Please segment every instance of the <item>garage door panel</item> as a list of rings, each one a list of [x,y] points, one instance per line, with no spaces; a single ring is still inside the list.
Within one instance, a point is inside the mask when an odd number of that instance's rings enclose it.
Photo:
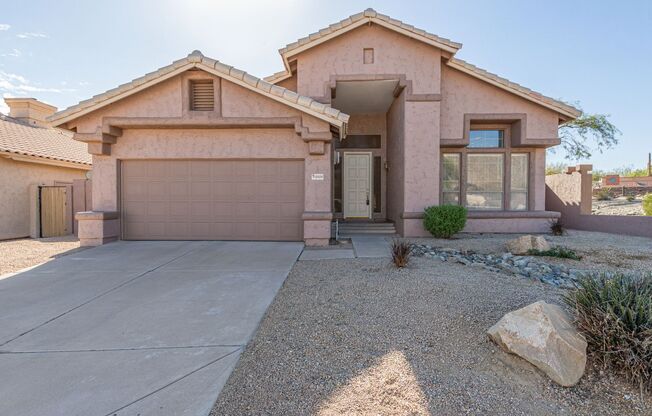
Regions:
[[[122,208],[125,239],[174,239],[203,240],[218,239],[241,240],[301,240],[303,231],[302,215],[304,203],[303,190],[304,184],[303,161],[269,160],[226,161],[222,160],[140,160],[122,162]]]
[[[280,218],[284,215],[281,210],[280,204],[275,202],[264,202],[256,204],[256,211],[255,215],[259,218],[264,219],[271,219],[269,218],[276,219]]]
[[[213,202],[213,220],[220,220],[224,221],[235,217],[236,213],[236,204],[232,202]]]
[[[190,185],[188,181],[182,181],[176,180],[178,181],[173,181],[169,182],[169,188],[168,186],[169,194],[169,199],[172,201],[183,201],[187,200],[190,194]]]
[[[235,183],[230,182],[219,181],[221,182],[213,182],[212,185],[213,196],[213,200],[222,201],[229,201],[233,199],[233,195],[235,187]]]
[[[167,161],[147,161],[146,166],[147,167],[146,174],[147,178],[167,178],[169,169]]]
[[[169,200],[169,186],[168,182],[162,181],[153,181],[147,183],[147,192],[148,200],[153,201],[165,201]]]
[[[212,198],[212,183],[207,180],[202,180],[190,182],[190,199],[193,201],[210,201]]]

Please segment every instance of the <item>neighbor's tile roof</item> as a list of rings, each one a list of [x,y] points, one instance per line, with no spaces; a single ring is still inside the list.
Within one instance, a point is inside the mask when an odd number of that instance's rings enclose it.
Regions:
[[[452,58],[448,61],[448,65],[454,68],[462,69],[474,76],[494,82],[504,89],[513,91],[524,95],[531,100],[554,108],[562,113],[572,117],[577,117],[582,113],[578,109],[562,101],[554,99],[516,83],[457,58]]]
[[[406,24],[401,21],[377,12],[373,8],[369,8],[364,11],[350,16],[340,21],[287,45],[279,50],[280,54],[285,54],[293,50],[317,40],[334,32],[341,30],[362,20],[366,20],[377,19],[396,28],[402,29],[435,42],[440,43],[456,50],[462,48],[461,44],[414,27],[414,26]]]
[[[327,119],[341,123],[347,123],[349,118],[347,114],[322,103],[316,101],[309,97],[302,96],[292,91],[265,81],[236,68],[205,56],[197,50],[187,56],[168,65],[146,75],[107,91],[57,113],[50,117],[50,121],[57,121],[77,114],[82,115],[111,103],[107,101],[124,94],[129,96],[129,92],[145,84],[154,83],[159,79],[166,79],[165,76],[176,71],[195,67],[217,75],[225,79],[233,81],[242,85],[243,84],[256,91],[271,95],[277,100],[310,112],[317,113]]]
[[[73,133],[62,129],[47,127],[32,126],[17,119],[0,114],[0,152],[6,152],[46,159],[90,165],[92,161],[91,156],[87,151],[87,145],[72,139]]]

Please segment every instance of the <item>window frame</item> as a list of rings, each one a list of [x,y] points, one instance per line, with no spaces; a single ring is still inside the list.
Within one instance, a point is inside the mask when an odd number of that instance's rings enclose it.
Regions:
[[[466,207],[469,211],[480,212],[503,211],[518,212],[529,211],[533,209],[534,203],[532,190],[534,185],[533,164],[532,156],[537,149],[531,148],[513,148],[511,145],[511,126],[508,124],[471,124],[470,130],[503,130],[503,147],[487,148],[449,147],[444,147],[440,148],[440,187],[439,191],[440,203],[443,201],[443,178],[442,173],[444,168],[443,164],[444,154],[459,154],[460,162],[460,168],[459,205]],[[500,209],[485,209],[471,208],[467,207],[467,182],[468,154],[503,154],[503,195]],[[526,208],[523,210],[510,210],[511,186],[511,154],[527,154],[528,166],[527,172],[528,176],[527,182],[528,186],[527,191]]]

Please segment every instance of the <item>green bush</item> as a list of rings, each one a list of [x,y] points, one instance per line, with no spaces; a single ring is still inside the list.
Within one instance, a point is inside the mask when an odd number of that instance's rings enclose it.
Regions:
[[[555,246],[548,250],[541,251],[541,250],[532,249],[528,250],[528,255],[538,256],[555,257],[560,258],[564,258],[576,260],[581,260],[581,256],[580,256],[572,249],[561,246]]]
[[[612,198],[610,193],[609,190],[605,189],[601,189],[597,192],[596,197],[596,199],[600,201],[602,201],[611,200]]]
[[[644,212],[646,216],[652,216],[652,194],[648,194],[643,197],[642,203],[642,207]]]
[[[467,211],[465,207],[454,205],[443,205],[441,206],[433,206],[425,208],[424,217],[424,226],[434,237],[441,238],[449,238],[463,229],[466,223]]]
[[[635,195],[627,195],[626,198],[627,201],[630,202],[634,202],[636,198]]]
[[[624,375],[643,391],[652,389],[652,272],[644,275],[628,275],[620,274],[609,277],[604,275],[588,276],[580,279],[577,288],[565,295],[564,300],[574,311],[578,328],[586,338],[588,345],[588,351],[598,364]]]

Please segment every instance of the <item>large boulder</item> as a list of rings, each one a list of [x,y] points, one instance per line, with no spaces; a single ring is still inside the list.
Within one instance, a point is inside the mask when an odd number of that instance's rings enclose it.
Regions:
[[[526,235],[507,241],[506,244],[506,248],[510,253],[518,255],[523,254],[527,254],[529,250],[533,250],[544,251],[550,250],[550,246],[543,236]]]
[[[586,352],[587,344],[585,340],[574,328],[568,316],[561,307],[540,301],[506,314],[500,321],[488,330],[489,337],[506,351],[515,354],[531,363],[547,374],[554,381],[563,386],[571,386],[577,383],[584,373],[587,357]]]

